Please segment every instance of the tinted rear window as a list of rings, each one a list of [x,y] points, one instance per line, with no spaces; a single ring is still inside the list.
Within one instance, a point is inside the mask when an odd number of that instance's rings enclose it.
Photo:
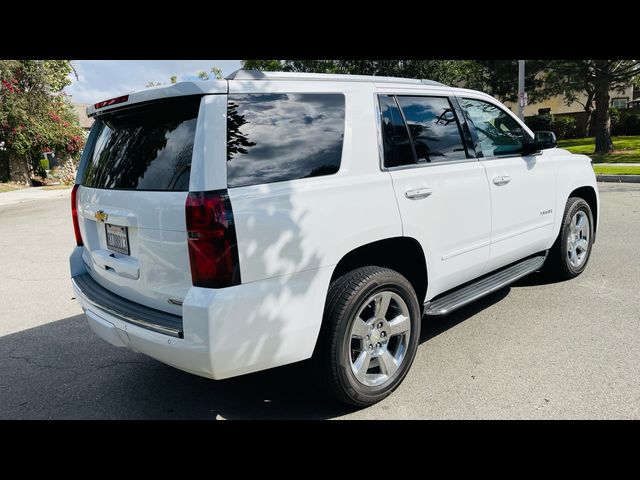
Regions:
[[[190,170],[200,97],[193,96],[167,100],[136,106],[100,116],[93,128],[98,130],[95,135],[95,141],[87,155],[84,168],[83,185],[97,188],[131,190],[188,191]]]
[[[343,94],[238,94],[229,96],[227,124],[228,128],[227,157],[228,187],[235,187],[284,181],[333,174],[339,170],[342,153],[345,111],[345,100]]]

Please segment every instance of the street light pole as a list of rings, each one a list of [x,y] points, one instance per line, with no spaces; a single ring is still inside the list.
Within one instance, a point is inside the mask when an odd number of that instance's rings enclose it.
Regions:
[[[518,117],[524,121],[524,108],[526,104],[525,81],[525,60],[519,60],[518,63],[519,67],[518,72]]]

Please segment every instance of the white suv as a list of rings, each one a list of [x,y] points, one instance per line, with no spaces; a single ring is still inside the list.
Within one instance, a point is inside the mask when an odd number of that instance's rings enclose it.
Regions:
[[[357,405],[370,405],[390,394],[405,377],[417,351],[422,316],[443,315],[544,266],[562,278],[572,278],[585,270],[598,224],[599,198],[590,158],[555,148],[555,136],[548,132],[534,133],[497,100],[483,93],[420,80],[377,77],[237,71],[225,80],[189,82],[143,90],[96,104],[87,113],[95,118],[71,197],[77,246],[70,258],[73,287],[94,332],[110,343],[141,352],[177,368],[213,379],[222,379],[312,358],[317,378],[339,399]]]

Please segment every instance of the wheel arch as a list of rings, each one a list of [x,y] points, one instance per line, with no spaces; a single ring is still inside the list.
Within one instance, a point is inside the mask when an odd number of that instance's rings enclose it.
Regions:
[[[598,224],[598,197],[595,190],[592,186],[583,186],[574,189],[568,196],[565,202],[565,206],[570,197],[576,197],[581,198],[586,201],[590,208],[592,212],[593,218],[593,244],[596,240],[596,232]]]
[[[396,271],[406,277],[413,287],[417,295],[421,308],[426,295],[428,282],[428,271],[425,253],[421,245],[415,238],[400,236],[376,241],[359,246],[344,254],[335,267],[331,278],[331,282],[348,272],[360,267],[371,265],[388,268]]]

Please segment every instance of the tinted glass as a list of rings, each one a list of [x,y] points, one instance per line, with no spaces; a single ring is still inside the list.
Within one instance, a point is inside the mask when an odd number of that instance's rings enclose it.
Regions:
[[[179,98],[133,107],[101,116],[93,128],[98,130],[84,169],[83,185],[99,188],[112,189],[188,191],[190,169],[200,97]]]
[[[414,164],[415,160],[407,129],[395,99],[393,96],[380,96],[379,98],[382,120],[382,129],[384,149],[384,163],[385,167],[393,167],[405,165]]]
[[[459,160],[467,158],[456,117],[448,99],[443,97],[419,97],[397,96],[398,101],[407,122],[416,153],[418,163],[431,162],[441,162]]]
[[[229,96],[227,125],[228,129],[227,156],[228,187],[234,187],[252,185],[334,174],[339,170],[342,152],[344,128],[345,100],[343,94],[243,94]]]
[[[476,150],[478,154],[487,157],[512,154],[520,152],[525,141],[525,135],[523,130],[516,120],[496,106],[488,102],[472,99],[462,99],[462,106],[468,119],[475,128],[478,139]]]

